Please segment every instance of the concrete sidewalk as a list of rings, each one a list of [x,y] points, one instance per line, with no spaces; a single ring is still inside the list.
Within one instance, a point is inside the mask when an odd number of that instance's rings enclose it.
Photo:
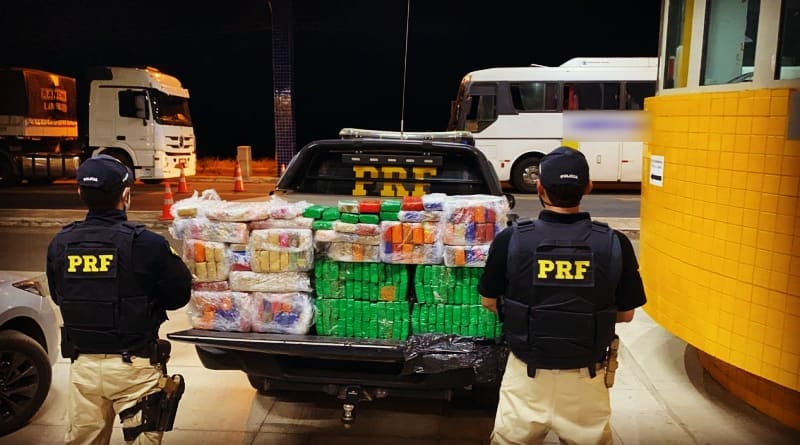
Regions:
[[[387,399],[360,405],[357,420],[352,429],[344,430],[340,422],[341,402],[325,394],[285,393],[274,397],[258,395],[249,385],[243,372],[235,371],[212,371],[202,367],[191,344],[174,342],[169,372],[183,375],[188,384],[173,431],[165,434],[164,445],[227,444],[265,445],[271,444],[294,445],[485,445],[493,424],[493,411],[467,408],[430,400]],[[757,444],[794,445],[800,442],[800,434],[781,425],[730,395],[706,374],[699,365],[694,349],[664,330],[640,309],[631,323],[618,326],[622,344],[615,387],[611,390],[613,431],[616,444],[733,445]],[[27,427],[0,439],[0,445],[53,445],[62,443],[65,429],[69,370],[69,361],[61,358],[55,366],[53,384],[45,404]],[[161,335],[188,328],[189,322],[184,310],[169,312],[170,319],[161,327]],[[113,429],[112,444],[123,444],[119,423]],[[560,441],[551,433],[545,443],[555,445]]]

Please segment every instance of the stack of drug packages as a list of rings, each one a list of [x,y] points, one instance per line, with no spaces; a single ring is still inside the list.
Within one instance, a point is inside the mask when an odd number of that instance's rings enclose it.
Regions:
[[[187,311],[193,328],[223,331],[290,333],[300,334],[308,332],[314,320],[314,307],[309,272],[313,267],[312,219],[301,217],[303,211],[309,204],[305,202],[289,203],[279,198],[261,202],[223,202],[213,190],[206,190],[202,196],[195,195],[175,203],[171,210],[175,219],[169,230],[173,237],[183,241],[182,258],[194,275],[193,289]]]
[[[433,265],[417,266],[414,281],[416,300],[412,312],[412,332],[416,334],[432,333],[493,338],[500,335],[502,327],[495,314],[482,307],[476,285],[483,271],[491,242],[497,233],[505,227],[507,222],[508,204],[504,197],[489,195],[448,196],[442,203],[443,265]]]
[[[382,263],[380,251],[381,241],[381,218],[395,218],[400,208],[400,201],[371,199],[356,200],[340,200],[337,207],[311,206],[306,209],[304,216],[314,218],[313,228],[317,255],[314,271],[317,310],[316,329],[317,335],[366,338],[403,340],[407,338],[409,327],[409,315],[407,298],[408,278],[406,266]]]

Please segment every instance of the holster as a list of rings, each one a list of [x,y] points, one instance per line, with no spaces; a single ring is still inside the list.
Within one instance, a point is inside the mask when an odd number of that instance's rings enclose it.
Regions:
[[[619,337],[615,334],[609,346],[607,357],[605,361],[605,384],[607,388],[611,388],[614,383],[616,370],[618,367],[618,359]]]
[[[63,358],[67,358],[74,362],[79,355],[79,351],[75,347],[70,341],[65,329],[62,325],[61,329],[61,342],[60,346],[61,350],[61,354]]]
[[[134,416],[141,410],[141,421],[138,426],[128,427],[123,427],[123,435],[126,442],[134,441],[138,435],[144,432],[157,431],[168,431],[172,430],[179,403],[185,390],[185,383],[182,375],[177,374],[172,376],[163,376],[159,381],[160,391],[146,396],[132,407],[120,412],[120,418],[123,422],[127,419]]]
[[[150,353],[150,363],[153,365],[159,365],[164,375],[168,375],[167,367],[167,363],[170,357],[171,349],[171,344],[168,340],[158,339],[152,345],[152,349]]]

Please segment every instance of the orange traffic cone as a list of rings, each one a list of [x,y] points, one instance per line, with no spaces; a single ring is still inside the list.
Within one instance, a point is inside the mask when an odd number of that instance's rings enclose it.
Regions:
[[[244,192],[244,186],[243,182],[241,169],[239,161],[237,161],[235,169],[234,180],[235,181],[234,186],[234,192]]]
[[[171,208],[174,202],[169,181],[165,183],[165,191],[161,217],[159,219],[162,221],[170,221],[174,219],[171,213]]]
[[[180,193],[188,193],[188,188],[184,171],[184,167],[181,163],[180,170],[180,174],[178,187],[177,192]]]

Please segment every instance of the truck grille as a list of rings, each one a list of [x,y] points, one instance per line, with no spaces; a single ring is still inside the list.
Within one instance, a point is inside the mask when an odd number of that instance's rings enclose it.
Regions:
[[[166,146],[173,149],[193,149],[195,142],[193,136],[166,136]]]

